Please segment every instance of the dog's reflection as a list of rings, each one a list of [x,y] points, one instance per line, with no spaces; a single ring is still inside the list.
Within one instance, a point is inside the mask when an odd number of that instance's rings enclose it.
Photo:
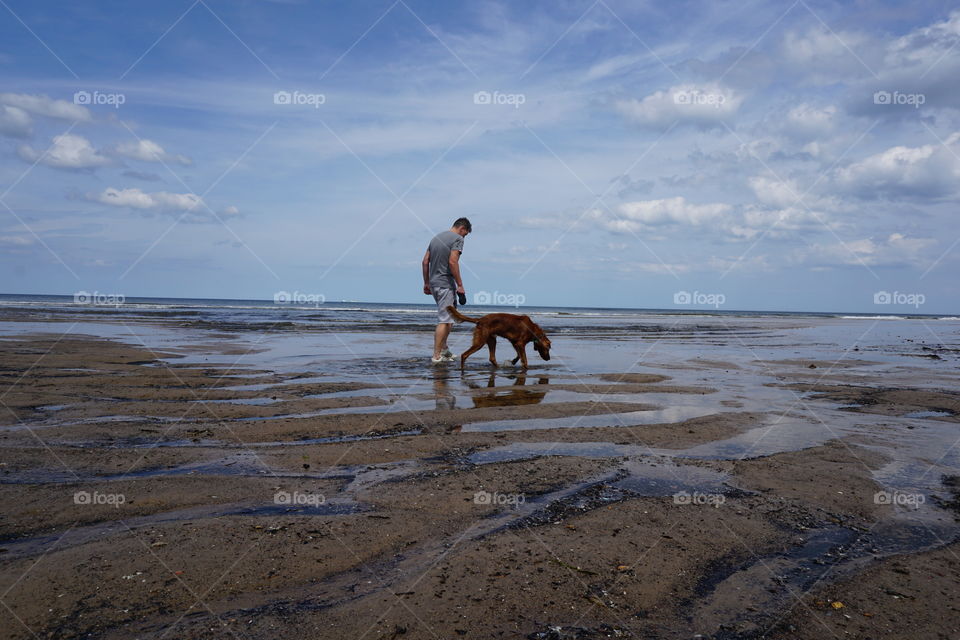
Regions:
[[[486,388],[469,379],[463,381],[472,389],[484,389],[484,392],[471,394],[475,408],[528,405],[541,403],[548,390],[538,390],[533,386],[521,389],[514,388],[526,386],[527,380],[526,372],[504,376],[509,381],[508,385],[496,386],[496,372],[490,372]],[[536,376],[536,385],[545,385],[549,383],[549,378],[544,376]],[[505,387],[512,387],[505,393],[497,392]]]

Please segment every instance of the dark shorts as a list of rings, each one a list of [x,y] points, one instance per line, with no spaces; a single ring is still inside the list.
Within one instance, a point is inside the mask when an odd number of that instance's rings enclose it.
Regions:
[[[438,323],[454,323],[455,321],[447,309],[446,306],[455,306],[456,296],[456,292],[454,289],[442,288],[437,288],[431,287],[431,291],[438,306]]]

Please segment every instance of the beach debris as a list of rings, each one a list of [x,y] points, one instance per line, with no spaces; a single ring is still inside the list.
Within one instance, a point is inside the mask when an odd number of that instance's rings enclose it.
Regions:
[[[845,605],[840,601],[832,601],[830,604],[833,609],[840,609],[844,608]]]
[[[574,566],[561,560],[555,557],[549,560],[565,568],[589,575],[598,575],[598,573],[593,571],[587,570],[577,566]]]
[[[610,593],[604,588],[602,584],[593,584],[588,587],[587,593],[585,596],[587,600],[596,605],[611,609],[616,609],[616,604],[610,599]]]
[[[632,636],[631,632],[604,623],[593,629],[573,626],[551,625],[540,625],[545,627],[543,630],[531,633],[525,637],[529,640],[573,640],[589,638],[627,638]]]

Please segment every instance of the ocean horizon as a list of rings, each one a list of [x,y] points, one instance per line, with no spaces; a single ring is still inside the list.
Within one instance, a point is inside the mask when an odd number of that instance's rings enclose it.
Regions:
[[[0,307],[14,308],[21,307],[77,310],[84,308],[105,312],[120,309],[162,312],[172,310],[212,310],[313,311],[359,313],[366,312],[407,313],[428,315],[436,313],[436,305],[432,302],[427,303],[313,299],[305,302],[295,291],[285,299],[210,298],[132,296],[99,293],[95,291],[72,294],[20,294],[0,293]],[[805,317],[821,318],[914,319],[960,320],[960,314],[905,312],[894,313],[845,311],[728,309],[717,306],[691,306],[687,308],[627,307],[597,307],[521,304],[517,305],[469,304],[464,309],[475,309],[484,313],[504,312],[560,316],[601,317],[632,316],[660,317],[665,316]]]

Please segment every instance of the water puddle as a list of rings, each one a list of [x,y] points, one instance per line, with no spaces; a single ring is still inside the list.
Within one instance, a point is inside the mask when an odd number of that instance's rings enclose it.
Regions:
[[[108,415],[66,420],[48,420],[33,422],[26,422],[21,424],[0,426],[0,432],[15,432],[39,429],[106,423],[149,423],[158,424],[181,423],[195,423],[201,421],[197,418],[192,418],[168,416],[136,415]]]
[[[462,432],[485,432],[531,430],[566,428],[603,427],[607,426],[620,427],[641,425],[674,423],[715,413],[715,409],[698,406],[674,406],[669,408],[652,410],[557,418],[553,418],[481,422],[462,424]]]
[[[908,413],[903,415],[904,418],[919,419],[924,419],[946,417],[953,417],[952,413],[946,411],[930,410],[921,410]]]
[[[806,532],[802,541],[789,550],[752,558],[747,563],[735,566],[720,563],[697,585],[693,619],[700,633],[715,633],[720,626],[732,633],[729,637],[753,637],[763,635],[763,627],[779,617],[777,613],[785,606],[794,604],[797,593],[805,593],[829,573],[833,582],[850,575],[879,559],[896,555],[921,552],[939,547],[955,539],[956,527],[933,527],[900,519],[880,523],[867,532],[838,526],[823,527]],[[743,602],[749,602],[751,607],[744,609]]]
[[[348,515],[370,511],[372,507],[350,500],[332,500],[316,505],[293,505],[242,503],[219,505],[203,505],[143,516],[139,516],[83,526],[73,527],[65,532],[1,541],[2,556],[6,560],[43,554],[53,548],[59,550],[84,544],[144,527],[162,525],[179,522],[234,516],[258,517],[283,515],[315,517]]]
[[[262,406],[276,404],[284,401],[285,400],[268,397],[257,397],[255,398],[223,399],[206,399],[198,401],[204,403],[218,403],[257,406]]]
[[[467,459],[471,462],[478,464],[519,460],[550,455],[602,458],[630,457],[651,455],[708,460],[732,460],[762,457],[786,451],[795,451],[819,445],[838,437],[838,431],[830,429],[820,424],[791,420],[774,420],[769,424],[756,427],[726,439],[717,440],[682,449],[667,449],[651,447],[640,444],[625,444],[601,441],[595,442],[518,442],[476,452]],[[602,424],[611,424],[608,417]]]

